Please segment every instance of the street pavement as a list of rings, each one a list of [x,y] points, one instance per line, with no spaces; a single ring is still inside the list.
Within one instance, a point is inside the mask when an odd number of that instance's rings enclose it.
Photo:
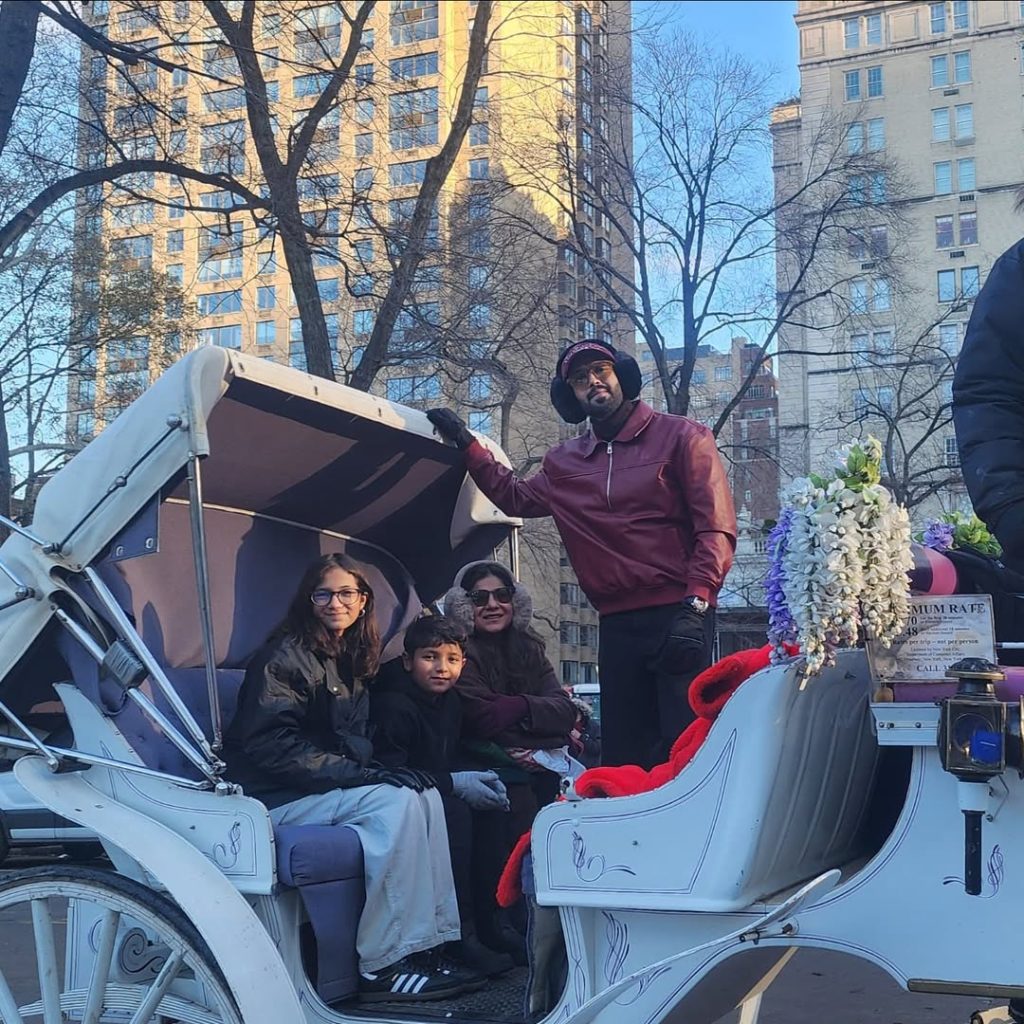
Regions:
[[[906,993],[879,968],[851,957],[815,950],[799,950],[763,997],[758,1024],[968,1024],[972,1011],[996,1005],[995,1000]],[[34,959],[30,945],[16,938],[9,927],[0,931],[0,953],[6,970],[16,977],[24,971],[34,969]],[[50,863],[68,861],[59,848],[39,848],[33,852],[15,851],[4,863],[0,878],[14,870]],[[722,1018],[721,1024],[739,1024],[739,1011]]]

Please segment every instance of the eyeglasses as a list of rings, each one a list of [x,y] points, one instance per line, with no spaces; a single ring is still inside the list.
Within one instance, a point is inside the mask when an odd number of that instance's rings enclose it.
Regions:
[[[318,589],[313,591],[310,596],[311,602],[318,607],[328,607],[335,597],[344,605],[349,606],[356,603],[362,594],[361,590],[349,588],[345,588],[340,590],[334,591],[327,589]]]
[[[479,589],[468,592],[469,598],[475,607],[485,607],[492,596],[498,604],[510,604],[513,598],[514,588],[506,586],[491,590]]]
[[[594,361],[570,373],[568,379],[571,386],[576,387],[584,387],[589,383],[591,376],[595,376],[599,382],[606,383],[614,373],[614,363],[606,361]]]

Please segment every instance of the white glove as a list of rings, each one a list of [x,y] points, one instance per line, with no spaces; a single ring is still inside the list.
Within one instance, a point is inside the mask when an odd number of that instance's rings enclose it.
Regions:
[[[509,810],[510,806],[505,786],[494,771],[463,771],[451,773],[454,795],[466,802],[473,810]]]

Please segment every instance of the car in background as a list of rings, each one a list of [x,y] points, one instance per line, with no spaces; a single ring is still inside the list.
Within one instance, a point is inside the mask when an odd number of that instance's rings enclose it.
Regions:
[[[3,761],[4,770],[0,771],[0,862],[4,861],[13,849],[60,846],[71,859],[78,861],[90,860],[102,854],[102,847],[93,833],[45,808],[21,786],[14,775],[12,761]]]
[[[572,685],[571,689],[573,695],[583,699],[591,706],[594,719],[600,723],[600,691],[598,683],[577,683]]]

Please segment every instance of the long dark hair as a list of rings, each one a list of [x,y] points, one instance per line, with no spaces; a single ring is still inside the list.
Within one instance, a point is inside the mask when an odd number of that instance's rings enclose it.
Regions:
[[[545,643],[532,628],[519,626],[513,621],[507,629],[494,636],[475,633],[468,638],[466,650],[474,655],[490,688],[497,692],[511,693],[528,692],[546,666]],[[505,566],[495,562],[484,562],[473,566],[465,572],[460,582],[463,589],[468,593],[484,578],[492,575],[514,591],[518,585],[511,573]]]
[[[304,572],[284,620],[274,635],[289,635],[306,648],[335,657],[344,654],[351,658],[353,676],[358,680],[367,680],[376,674],[379,664],[381,644],[374,613],[374,594],[359,564],[344,554],[332,553],[323,556],[311,563]],[[332,634],[315,615],[310,595],[318,588],[327,572],[332,569],[341,569],[355,577],[360,592],[366,596],[363,614],[340,637]]]

